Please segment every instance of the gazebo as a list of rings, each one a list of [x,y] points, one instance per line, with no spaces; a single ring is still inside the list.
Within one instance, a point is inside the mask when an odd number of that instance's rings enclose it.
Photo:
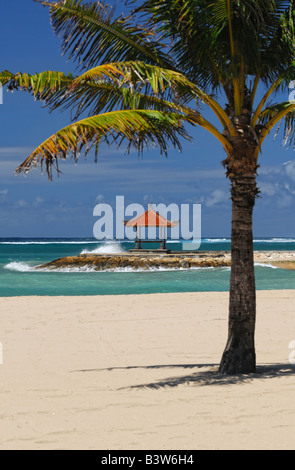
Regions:
[[[177,226],[179,222],[170,221],[166,219],[154,210],[151,203],[150,203],[147,211],[140,215],[128,221],[124,221],[124,225],[128,227],[136,227],[135,250],[142,250],[142,243],[160,243],[160,247],[159,250],[167,250],[166,246],[167,232],[167,228],[171,228]],[[141,240],[141,229],[146,227],[156,227],[160,229],[160,238],[157,240]]]

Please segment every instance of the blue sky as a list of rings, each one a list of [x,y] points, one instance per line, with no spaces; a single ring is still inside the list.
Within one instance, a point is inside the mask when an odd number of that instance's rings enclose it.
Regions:
[[[24,93],[8,93],[4,92],[4,101],[0,109],[0,237],[91,237],[94,223],[93,210],[96,204],[103,201],[114,205],[116,195],[123,195],[127,204],[136,202],[147,206],[148,202],[159,203],[202,203],[202,237],[230,236],[230,226],[231,210],[229,196],[229,182],[225,177],[221,162],[225,157],[224,151],[211,135],[199,128],[191,130],[192,143],[184,142],[182,154],[172,148],[167,158],[160,156],[157,149],[146,151],[140,159],[136,153],[125,155],[123,150],[107,147],[101,147],[98,164],[94,163],[90,154],[85,162],[82,155],[77,166],[71,160],[61,165],[63,174],[52,182],[38,170],[31,172],[26,176],[14,176],[14,170],[43,140],[70,122],[69,113],[56,112],[51,114],[30,96]],[[49,20],[48,10],[32,0],[12,0],[1,5],[1,70],[32,73],[48,70],[77,73],[74,63],[61,56],[59,39],[53,34]],[[295,155],[293,149],[282,148],[280,135],[274,143],[271,135],[265,142],[261,157],[258,181],[262,197],[257,200],[254,218],[254,236],[295,236]],[[281,95],[282,100],[288,100],[288,91]],[[123,2],[117,1],[118,7],[122,8]]]

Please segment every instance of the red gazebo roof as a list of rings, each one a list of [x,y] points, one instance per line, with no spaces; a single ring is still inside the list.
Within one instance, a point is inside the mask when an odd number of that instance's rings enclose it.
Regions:
[[[142,214],[128,221],[124,221],[124,226],[135,227],[167,227],[169,228],[174,227],[179,223],[167,220],[152,209],[152,205],[150,203],[149,209]]]

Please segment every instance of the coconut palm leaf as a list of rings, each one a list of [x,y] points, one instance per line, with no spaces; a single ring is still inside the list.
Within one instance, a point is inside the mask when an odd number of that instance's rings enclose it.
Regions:
[[[288,31],[292,31],[292,22],[289,16],[293,3],[289,1],[259,0],[245,0],[241,1],[227,0],[168,0],[147,0],[136,9],[137,13],[148,17],[147,23],[156,26],[158,33],[162,34],[164,38],[173,38],[173,44],[170,51],[171,55],[176,58],[177,67],[201,86],[207,89],[218,89],[224,81],[238,77],[240,68],[243,64],[245,72],[253,75],[260,74],[261,78],[267,82],[274,81],[274,76],[282,72],[289,63],[292,46],[288,38]],[[270,67],[266,64],[272,59],[272,63]],[[235,44],[233,51],[230,44]]]
[[[188,109],[184,105],[178,104],[174,101],[170,102],[163,98],[164,92],[168,89],[171,93],[171,87],[177,88],[178,96],[182,95],[181,102],[185,101],[185,90],[188,99],[197,99],[198,91],[190,90],[186,79],[179,74],[173,74],[171,71],[155,68],[156,73],[161,70],[163,75],[151,77],[153,71],[151,67],[145,77],[139,75],[143,67],[148,68],[143,64],[135,69],[136,63],[119,63],[113,64],[106,64],[90,70],[81,76],[75,78],[71,74],[65,75],[60,72],[48,71],[32,75],[20,73],[16,74],[6,71],[0,72],[0,80],[3,85],[7,85],[8,90],[24,90],[32,94],[35,98],[43,101],[52,111],[60,107],[64,109],[77,109],[74,119],[81,115],[84,111],[88,110],[89,115],[97,114],[103,110],[124,109],[161,109],[165,111],[173,109],[187,113]],[[141,89],[145,88],[144,92],[137,92],[135,88]],[[153,93],[150,97],[147,93],[148,88]],[[161,94],[155,87],[161,86]],[[189,110],[190,114],[195,111]],[[151,79],[151,83],[147,80]]]
[[[204,103],[206,97],[211,98],[183,75],[177,72],[141,62],[128,61],[111,64],[112,68],[112,76],[106,77],[104,71],[104,65],[93,68],[84,73],[73,82],[71,89],[73,90],[78,89],[86,84],[95,84],[99,86],[105,83],[105,79],[108,78],[108,83],[112,83],[114,86],[125,87],[131,91],[138,91],[142,94],[150,94],[155,97],[166,99],[172,99],[179,104],[194,101],[198,101],[200,97]]]
[[[62,106],[61,110],[70,108],[74,112],[73,119],[76,119],[86,112],[89,117],[102,112],[108,112],[116,109],[120,110],[135,109],[149,110],[154,109],[160,111],[168,112],[173,110],[187,114],[199,114],[198,112],[182,104],[178,104],[173,101],[166,100],[157,96],[135,91],[129,88],[103,82],[97,83],[89,82],[83,84],[77,88],[71,89],[66,98],[62,97],[62,102],[59,97],[55,95],[50,98],[50,109],[52,110]]]
[[[161,153],[167,154],[169,144],[181,150],[181,138],[191,139],[183,124],[198,125],[206,129],[219,139],[229,156],[232,152],[232,146],[216,128],[199,114],[184,114],[152,110],[125,110],[110,112],[87,118],[69,125],[50,137],[40,145],[34,151],[16,170],[16,175],[22,172],[26,174],[30,169],[35,168],[40,164],[42,169],[45,164],[49,179],[52,179],[52,168],[58,169],[58,159],[65,160],[69,154],[77,161],[83,148],[86,156],[95,145],[95,153],[97,157],[99,145],[104,141],[109,145],[116,143],[118,147],[127,140],[127,152],[133,147],[140,153],[150,145],[159,147]]]
[[[272,34],[268,36],[265,35],[263,44],[260,53],[260,59],[261,77],[264,82],[268,85],[279,77],[284,75],[290,66],[293,60],[295,43],[294,42],[294,24],[293,20],[294,14],[294,1],[285,2],[274,2],[281,5],[278,10],[280,16],[275,23]]]
[[[157,66],[147,64],[141,61],[127,61],[123,62],[120,62],[102,65],[90,69],[77,78],[73,86],[78,86],[86,80],[98,80],[102,78],[109,78],[115,80],[121,84],[125,84],[132,85],[133,89],[139,83],[142,88],[142,83],[152,88],[152,91],[157,94],[171,86],[171,84],[181,86],[188,85],[188,81],[186,77],[180,73]]]
[[[32,75],[25,73],[20,73],[14,74],[8,71],[4,71],[0,73],[0,80],[3,85],[7,85],[7,89],[11,91],[16,90],[23,90],[32,94],[34,98],[46,101],[54,94],[63,96],[70,84],[73,83],[75,77],[70,73],[66,75],[60,72],[54,71],[46,71]]]
[[[199,99],[204,102],[208,102],[212,98],[196,85],[190,81],[182,74],[178,72],[156,66],[146,64],[142,62],[128,61],[100,65],[89,70],[78,77],[75,77],[71,74],[66,75],[60,72],[54,71],[47,71],[32,75],[25,73],[20,73],[14,74],[8,71],[4,71],[0,73],[0,79],[3,85],[8,85],[8,90],[23,90],[31,92],[34,96],[45,99],[52,95],[53,91],[56,97],[61,95],[56,92],[66,87],[69,89],[69,93],[87,84],[94,87],[98,87],[102,84],[110,84],[120,86],[126,86],[134,90],[138,89],[145,93],[152,93],[156,96],[164,96],[165,93],[173,93],[177,94],[178,100],[186,101],[197,100]],[[61,96],[67,100],[67,96]],[[58,99],[55,100],[57,105]]]
[[[187,103],[193,102],[199,108],[199,100],[209,106],[217,116],[224,128],[232,132],[233,126],[227,115],[213,98],[179,72],[139,62],[129,61],[101,65],[87,71],[80,76],[75,78],[71,74],[65,75],[59,72],[44,72],[33,75],[19,73],[15,75],[6,71],[0,74],[10,90],[23,89],[33,94],[36,99],[41,99],[51,111],[61,107],[65,109],[71,108],[74,112],[73,119],[76,120],[82,113],[86,112],[90,115],[97,114],[102,111],[110,111],[114,109],[154,109],[166,111],[176,110],[188,114],[199,114],[192,108],[188,108]]]
[[[7,71],[0,73],[0,80],[3,85],[7,85],[8,90],[23,90],[32,94],[35,99],[42,100],[45,106],[49,106],[50,112],[60,107],[64,110],[69,108],[74,112],[73,121],[86,111],[89,116],[95,115],[103,111],[111,111],[115,109],[153,109],[165,111],[176,111],[188,114],[199,114],[195,111],[181,104],[161,98],[157,92],[150,96],[146,93],[135,91],[130,76],[130,65],[126,63],[119,63],[114,65],[110,64],[100,66],[77,78],[70,74],[66,75],[62,73],[48,71],[32,75],[19,73],[15,75]],[[183,83],[178,79],[178,94]],[[146,77],[140,79],[145,82],[145,88],[147,89]],[[196,98],[195,93],[191,93],[190,98]],[[175,87],[177,81],[174,76]],[[149,87],[151,92],[154,87]],[[159,81],[163,82],[160,76]],[[139,76],[136,81],[139,82]]]
[[[290,106],[292,106],[295,104],[295,100],[290,100],[292,101],[288,101],[274,104],[268,107],[261,113],[259,121],[259,124],[265,126],[274,118],[280,113],[284,112],[290,109]]]
[[[144,29],[136,26],[127,18],[121,17],[113,19],[114,13],[112,7],[100,2],[89,4],[82,4],[80,0],[65,0],[61,2],[55,1],[53,2],[34,0],[49,8],[52,26],[57,35],[62,36],[62,51],[72,59],[78,60],[79,64],[82,68],[92,67],[101,62],[110,62],[122,60],[143,60],[149,63],[161,64],[172,67],[171,61],[162,53],[163,45],[154,40],[151,30]]]
[[[164,113],[156,111],[132,111],[116,111],[87,118],[69,125],[50,137],[37,148],[16,170],[17,174],[21,172],[27,173],[31,168],[45,164],[49,178],[52,179],[52,167],[58,168],[58,159],[65,159],[70,153],[77,162],[81,151],[84,147],[86,155],[94,145],[97,153],[100,142],[115,143],[120,146],[125,139],[128,143],[128,151],[132,147],[141,152],[146,145],[157,145],[163,153],[167,154],[167,150],[169,143],[181,149],[180,137],[190,138],[183,126],[182,121],[195,125],[199,122],[197,116],[184,116],[174,113]]]
[[[255,128],[257,122],[263,115],[263,110],[265,106],[271,95],[275,94],[279,91],[285,90],[293,79],[295,72],[295,62],[292,62],[282,74],[278,76],[268,89],[260,101],[254,113],[251,121],[251,125]],[[252,106],[253,104],[255,95],[259,81],[261,77],[259,74],[256,78],[256,83],[254,88],[253,86],[252,97]]]
[[[47,103],[51,111],[59,107],[63,110],[70,109],[73,111],[72,118],[75,120],[85,113],[89,116],[95,115],[101,112],[108,112],[115,109],[119,110],[136,109],[149,110],[153,109],[166,112],[175,111],[187,114],[199,114],[198,112],[182,104],[177,104],[176,102],[157,97],[157,96],[135,91],[128,87],[124,87],[101,81],[97,83],[90,81],[72,89],[67,92],[67,96],[63,96],[59,93],[51,96]]]
[[[295,100],[285,102],[281,103],[277,103],[265,109],[261,114],[258,127],[260,131],[260,140],[261,144],[274,127],[277,125],[277,127],[274,138],[276,138],[281,127],[282,123],[284,123],[283,141],[283,145],[295,145]]]
[[[183,106],[183,112],[187,112],[185,109],[185,105],[192,102],[199,107],[199,100],[209,106],[218,117],[224,128],[228,128],[231,133],[232,125],[227,115],[213,98],[184,75],[175,71],[137,61],[130,61],[126,62],[116,63],[111,64],[112,69],[111,74],[106,78],[115,80],[114,87],[118,92],[118,87],[126,86],[128,91],[123,92],[125,105],[132,102],[137,104],[138,107],[140,103],[155,104],[157,109],[161,109],[161,102],[158,98],[162,99],[163,109],[167,109],[167,100],[171,102],[173,100],[175,106]],[[73,83],[71,89],[82,90],[84,86],[88,84],[92,87],[94,81],[97,85],[98,89],[105,86],[101,79],[104,74],[104,65],[89,70],[76,79]],[[143,94],[153,101],[148,102],[144,99]],[[125,100],[128,95],[132,100]],[[102,109],[100,105],[97,111]],[[114,92],[114,96],[119,95]]]

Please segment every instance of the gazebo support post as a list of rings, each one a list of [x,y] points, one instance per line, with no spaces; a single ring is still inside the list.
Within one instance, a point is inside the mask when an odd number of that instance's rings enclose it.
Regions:
[[[142,249],[141,238],[141,227],[139,227],[139,247],[137,248]]]

